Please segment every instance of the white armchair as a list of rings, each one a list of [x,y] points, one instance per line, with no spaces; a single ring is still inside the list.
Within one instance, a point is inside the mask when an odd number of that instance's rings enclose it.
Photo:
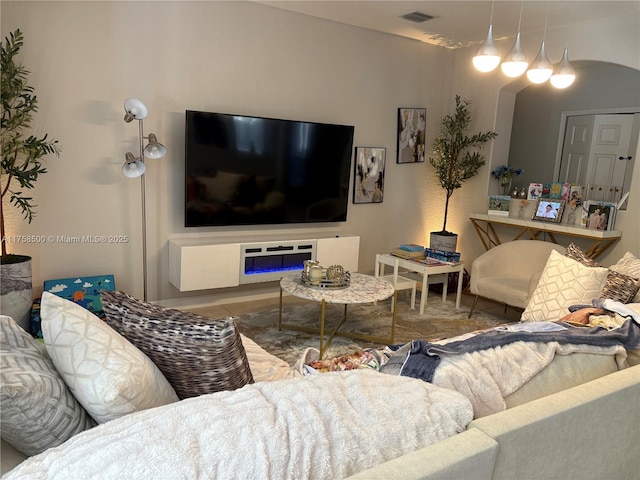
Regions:
[[[554,243],[536,240],[518,240],[501,244],[489,250],[478,257],[472,262],[470,277],[470,292],[476,296],[473,303],[469,314],[470,318],[480,297],[491,299],[508,305],[524,309],[539,280],[552,249],[564,254],[565,248]]]

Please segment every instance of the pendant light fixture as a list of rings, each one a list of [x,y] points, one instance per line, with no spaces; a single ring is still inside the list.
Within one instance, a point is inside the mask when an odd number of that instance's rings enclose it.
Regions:
[[[546,54],[545,44],[548,16],[549,6],[547,1],[546,12],[544,30],[540,50],[527,71],[527,77],[532,83],[541,84],[547,81],[553,73],[553,66]]]
[[[568,47],[565,47],[561,61],[554,68],[550,81],[553,87],[560,89],[568,88],[576,79],[575,70],[569,61],[568,52]],[[570,7],[569,21],[567,29],[567,45],[569,42],[569,33],[568,29],[570,28],[572,16],[572,7]]]
[[[494,4],[495,0],[492,0],[490,23],[487,35],[482,45],[478,49],[475,56],[473,58],[473,64],[476,69],[481,72],[489,72],[494,70],[500,63],[500,53],[493,39],[492,20],[493,20]]]
[[[554,72],[550,78],[550,82],[555,88],[562,89],[569,87],[575,80],[575,70],[569,61],[568,54],[568,48],[565,48],[561,62],[556,66]]]
[[[518,77],[524,73],[527,69],[528,65],[526,58],[521,46],[521,37],[520,33],[521,21],[524,3],[524,0],[522,0],[517,34],[515,41],[513,46],[506,56],[501,65],[501,68],[504,74],[513,78]]]

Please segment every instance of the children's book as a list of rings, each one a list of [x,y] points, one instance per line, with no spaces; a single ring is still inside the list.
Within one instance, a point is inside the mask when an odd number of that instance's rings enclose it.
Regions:
[[[543,184],[541,183],[530,183],[529,186],[527,198],[529,200],[536,200],[541,197],[543,189]]]
[[[82,306],[93,313],[100,318],[104,319],[105,317],[101,300],[100,291],[103,290],[115,291],[115,286],[114,275],[105,275],[47,280],[44,283],[44,290],[66,299],[74,302]]]

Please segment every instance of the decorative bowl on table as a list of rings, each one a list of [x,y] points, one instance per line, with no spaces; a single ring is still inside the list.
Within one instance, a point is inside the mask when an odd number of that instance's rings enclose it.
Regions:
[[[323,289],[332,289],[347,288],[350,284],[350,272],[344,270],[344,268],[340,265],[333,265],[327,268],[324,268],[318,265],[311,266],[311,268],[303,270],[301,274],[301,280],[303,284],[308,287]]]

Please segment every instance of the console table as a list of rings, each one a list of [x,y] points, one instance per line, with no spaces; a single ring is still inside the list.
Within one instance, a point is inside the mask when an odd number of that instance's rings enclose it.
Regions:
[[[502,243],[492,225],[504,225],[518,230],[513,240],[517,240],[527,233],[531,239],[537,239],[541,233],[548,235],[551,241],[557,244],[555,235],[584,238],[591,240],[592,244],[585,252],[589,257],[595,259],[606,250],[622,236],[622,232],[617,230],[606,231],[590,229],[561,223],[551,223],[513,218],[505,216],[473,213],[469,217],[486,251]]]

